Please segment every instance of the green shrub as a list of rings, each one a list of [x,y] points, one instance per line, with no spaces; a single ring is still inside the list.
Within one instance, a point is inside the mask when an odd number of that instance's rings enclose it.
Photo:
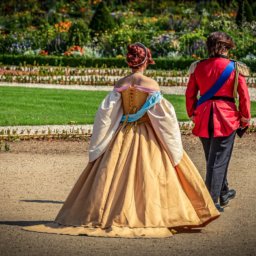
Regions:
[[[252,22],[254,18],[253,17],[253,12],[251,6],[248,2],[247,0],[239,0],[238,3],[238,9],[236,18],[236,22],[238,25],[242,25],[245,21],[250,22]]]
[[[180,38],[179,37],[180,44],[180,48],[183,53],[184,54],[190,56],[194,54],[198,56],[205,57],[207,56],[207,52],[205,43],[206,39],[205,34],[204,36],[204,31],[200,29],[198,29],[198,30],[187,33],[182,34]]]
[[[253,15],[256,17],[256,2],[255,2],[251,4],[252,8]]]
[[[68,40],[69,46],[76,45],[82,46],[89,42],[90,38],[89,30],[87,24],[81,19],[77,19],[72,25],[69,30],[69,42]]]
[[[166,34],[162,34],[156,37],[152,37],[149,47],[151,50],[154,58],[155,56],[162,57],[170,57],[171,53],[172,54],[174,55],[178,53],[180,46],[179,42],[178,37],[175,33],[164,33]]]
[[[95,67],[102,68],[100,67],[119,68],[124,68],[128,66],[124,58],[89,58],[79,57],[57,56],[41,56],[35,55],[31,56],[21,55],[0,55],[0,63],[4,65],[25,65],[52,66],[58,66],[81,67]],[[150,65],[150,69],[175,70],[184,70],[188,69],[191,63],[196,60],[192,58],[155,58],[156,65]],[[242,61],[249,66],[252,72],[256,72],[256,59],[243,59]]]
[[[62,66],[79,67],[77,66],[86,67],[114,67],[118,68],[127,67],[127,63],[126,63],[124,58],[88,58],[78,57],[56,56],[36,56],[14,55],[0,55],[0,63],[7,65],[24,65],[22,64],[31,65],[37,65],[42,66],[46,65],[53,66]],[[194,59],[184,59],[156,58],[155,61],[157,65],[151,65],[150,68],[155,69],[163,69],[167,70],[172,69],[187,69],[193,60]]]
[[[65,33],[59,33],[46,47],[46,51],[50,54],[60,54],[66,51],[67,47],[67,43],[63,38],[63,34]]]
[[[243,62],[244,63],[250,68],[251,72],[256,72],[256,59],[252,60],[248,60],[244,59],[242,60]]]
[[[111,15],[104,1],[103,1],[99,3],[90,23],[89,27],[93,32],[93,34],[97,33],[101,33],[108,30],[112,30],[115,26],[115,22],[113,17]]]
[[[53,66],[62,66],[79,67],[77,66],[86,67],[126,67],[127,65],[124,59],[122,58],[88,58],[80,57],[58,56],[51,56],[29,55],[31,56],[23,55],[0,55],[0,63],[8,65],[21,65],[26,64],[26,65]]]
[[[154,33],[154,31],[150,31],[140,30],[136,29],[136,28],[127,25],[115,30],[111,33],[105,33],[101,36],[99,44],[100,45],[104,55],[106,56],[110,56],[125,55],[127,51],[127,45],[128,45],[135,42],[140,42],[146,45],[150,45],[150,41],[153,37]]]

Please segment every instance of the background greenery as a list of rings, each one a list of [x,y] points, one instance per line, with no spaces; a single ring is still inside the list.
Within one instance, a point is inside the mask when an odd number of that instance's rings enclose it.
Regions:
[[[54,56],[26,55],[0,55],[0,63],[7,65],[24,66],[30,65],[37,66],[57,66],[80,67],[84,67],[91,68],[89,67],[102,68],[127,68],[127,64],[124,58],[105,57],[97,58],[85,58],[81,56],[77,57],[63,56]],[[149,69],[174,70],[187,70],[191,63],[194,62],[194,59],[190,57],[181,57],[173,58],[165,57],[155,58],[155,65],[150,65]],[[256,58],[251,59],[243,59],[243,62],[249,67],[252,72],[256,72]]]
[[[147,0],[134,1],[130,0],[69,0],[40,0],[10,0],[0,2],[0,53],[11,54],[38,55],[54,55],[81,56],[86,58],[103,57],[121,57],[125,55],[127,44],[138,41],[142,42],[152,49],[153,57],[184,58],[200,59],[206,57],[205,40],[209,33],[218,30],[228,32],[234,39],[238,47],[230,53],[232,58],[247,59],[256,59],[256,45],[255,41],[256,31],[256,2],[252,0],[190,1],[177,1],[165,0],[161,1]]]

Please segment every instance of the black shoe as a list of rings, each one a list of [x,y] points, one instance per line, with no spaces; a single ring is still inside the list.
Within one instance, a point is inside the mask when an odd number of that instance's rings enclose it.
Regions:
[[[219,212],[224,212],[224,208],[220,206],[220,204],[219,203],[215,203],[215,206]]]
[[[230,189],[227,193],[220,196],[220,206],[226,206],[229,202],[229,200],[234,198],[236,194],[236,191],[234,189]]]

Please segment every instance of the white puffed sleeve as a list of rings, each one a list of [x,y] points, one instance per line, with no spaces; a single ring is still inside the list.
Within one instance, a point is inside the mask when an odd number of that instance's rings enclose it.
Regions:
[[[155,131],[157,136],[161,142],[168,154],[175,167],[179,163],[183,156],[183,148],[181,139],[181,135],[178,122],[174,108],[170,102],[163,98],[161,101],[149,110],[147,112],[153,127]]]
[[[93,131],[89,148],[89,162],[96,160],[99,156],[103,154],[114,135],[116,131],[120,124],[121,119],[123,114],[121,93],[115,91],[111,91],[104,99],[99,107],[95,118],[93,127]]]

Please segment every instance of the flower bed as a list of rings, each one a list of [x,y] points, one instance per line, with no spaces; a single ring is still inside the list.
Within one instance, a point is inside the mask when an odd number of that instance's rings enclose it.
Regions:
[[[254,67],[250,67],[255,70],[256,51],[255,44],[255,16],[256,4],[251,1],[173,1],[166,0],[160,1],[145,0],[141,1],[105,1],[99,0],[89,1],[85,0],[73,1],[64,0],[60,1],[43,1],[32,0],[28,1],[20,1],[18,5],[15,1],[0,1],[0,54],[20,54],[20,57],[4,57],[7,65],[16,60],[16,65],[24,61],[34,63],[56,65],[65,65],[74,66],[87,65],[101,66],[107,62],[107,66],[124,67],[125,63],[123,59],[111,61],[106,60],[102,61],[84,60],[86,58],[114,57],[125,57],[127,44],[140,41],[151,49],[154,58],[163,57],[171,58],[175,57],[193,59],[205,58],[207,54],[205,42],[208,35],[214,31],[222,31],[227,33],[235,40],[236,48],[231,50],[230,54],[231,58],[254,60]],[[187,67],[186,60],[180,63],[171,61],[157,62],[158,68],[164,69],[183,68]],[[81,56],[85,58],[77,59],[70,56]]]
[[[45,84],[68,85],[78,85],[107,86],[113,86],[116,81],[122,77],[116,77],[106,76],[98,76],[94,75],[92,76],[34,76],[36,75],[21,76],[0,75],[0,82],[14,83],[35,84]],[[188,79],[188,77],[155,77],[155,81],[156,80],[160,86],[186,86]]]
[[[0,82],[15,83],[47,84],[66,85],[102,85],[106,86],[113,85],[118,79],[131,73],[130,69],[115,69],[81,68],[59,67],[50,67],[40,66],[36,67],[30,66],[23,66],[19,67],[15,66],[5,66],[0,69]],[[160,86],[186,86],[188,80],[187,71],[178,71],[174,70],[170,71],[160,70],[148,70],[145,74],[153,78],[158,82]],[[256,75],[254,72],[251,77],[246,78],[249,87],[256,88]]]

